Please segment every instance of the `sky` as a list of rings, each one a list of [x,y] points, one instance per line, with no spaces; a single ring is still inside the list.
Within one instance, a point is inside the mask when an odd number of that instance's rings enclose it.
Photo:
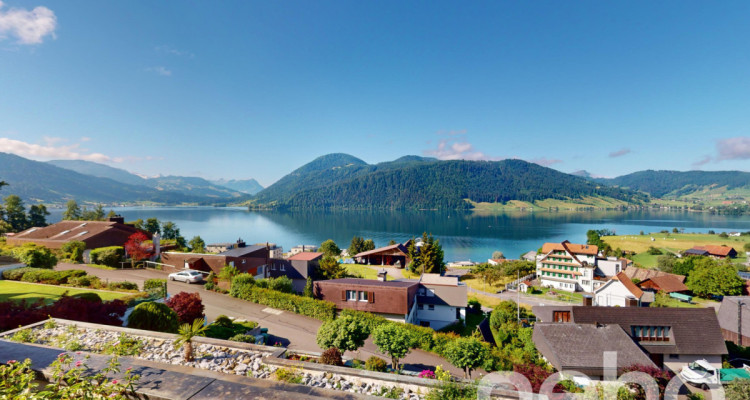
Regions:
[[[0,150],[36,160],[79,159],[99,162],[144,175],[184,175],[232,179],[256,178],[265,187],[318,156],[336,152],[348,153],[373,164],[412,154],[447,159],[493,160],[519,158],[566,172],[586,170],[597,176],[613,177],[645,169],[750,171],[750,2],[646,1],[473,1],[234,1],[208,2],[1,0],[0,5]]]

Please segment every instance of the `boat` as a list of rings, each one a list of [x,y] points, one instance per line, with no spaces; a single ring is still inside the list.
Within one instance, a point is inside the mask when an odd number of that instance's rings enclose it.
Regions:
[[[710,385],[715,385],[720,384],[724,385],[737,379],[750,379],[750,366],[743,365],[743,368],[716,368],[710,364],[707,360],[701,359],[693,362],[682,368],[680,372],[680,377],[686,382],[704,389],[708,389]]]

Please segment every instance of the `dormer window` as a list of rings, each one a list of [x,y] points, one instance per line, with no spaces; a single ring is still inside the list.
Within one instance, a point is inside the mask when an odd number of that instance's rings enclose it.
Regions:
[[[667,326],[632,326],[631,329],[633,338],[634,338],[640,341],[668,341],[670,338],[670,334],[671,328]]]

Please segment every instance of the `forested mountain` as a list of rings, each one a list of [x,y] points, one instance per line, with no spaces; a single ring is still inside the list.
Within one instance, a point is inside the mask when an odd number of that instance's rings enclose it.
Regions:
[[[62,203],[70,199],[74,199],[80,202],[122,203],[129,202],[151,202],[169,204],[194,203],[207,203],[213,199],[202,196],[194,196],[168,191],[160,191],[144,186],[130,185],[110,179],[86,175],[67,169],[58,167],[48,163],[29,160],[12,154],[0,153],[0,179],[5,181],[10,185],[3,190],[7,194],[15,194],[28,202]]]
[[[58,167],[68,169],[86,175],[111,179],[115,181],[133,185],[145,185],[145,179],[122,169],[112,167],[102,164],[88,161],[78,160],[53,160],[48,163]]]
[[[510,200],[533,201],[547,199],[577,199],[588,196],[603,196],[631,202],[639,202],[646,198],[630,191],[609,187],[521,160],[485,161],[443,161],[413,156],[375,165],[368,165],[353,157],[348,159],[342,155],[334,155],[336,160],[357,160],[361,162],[342,165],[324,156],[313,161],[317,167],[304,166],[258,194],[254,200],[255,205],[274,205],[293,208],[423,209],[457,209],[470,207],[465,198],[477,202],[506,202]]]
[[[234,180],[235,179],[229,180],[222,179],[210,181],[212,184],[225,187],[239,192],[252,195],[257,193],[264,189],[262,185],[256,180],[251,178],[252,179]]]
[[[596,181],[604,184],[637,190],[649,194],[653,197],[658,198],[669,196],[678,197],[688,195],[711,187],[725,187],[729,190],[746,187],[750,188],[750,173],[738,171],[663,171],[646,170],[610,179],[596,179]]]

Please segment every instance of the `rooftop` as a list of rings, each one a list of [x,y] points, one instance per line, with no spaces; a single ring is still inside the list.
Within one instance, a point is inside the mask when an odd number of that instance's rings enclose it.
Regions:
[[[567,247],[570,252],[574,254],[579,254],[594,255],[594,256],[598,254],[598,247],[594,245],[579,244],[575,244],[571,243],[566,240],[566,241],[559,243],[545,243],[542,249],[542,253],[546,254],[552,251],[561,251],[566,250],[565,247]]]
[[[288,258],[288,260],[289,260],[312,261],[322,257],[325,254],[321,252],[300,252]]]
[[[384,281],[356,278],[342,278],[338,279],[317,281],[318,284],[337,284],[356,285],[378,287],[384,287],[405,288],[417,285],[420,283],[415,280],[404,280]]]
[[[248,246],[236,248],[219,253],[219,255],[231,257],[242,257],[250,254],[260,250],[264,250],[267,248],[264,246],[257,245]]]

